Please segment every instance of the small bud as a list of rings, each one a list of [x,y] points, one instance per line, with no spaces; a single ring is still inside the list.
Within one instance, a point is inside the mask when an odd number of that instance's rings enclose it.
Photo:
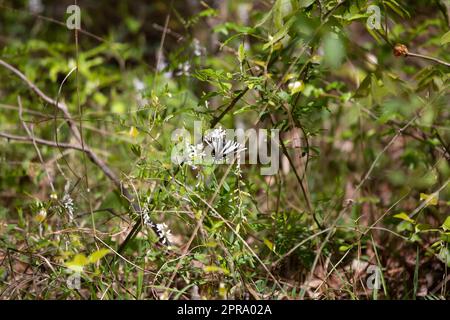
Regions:
[[[395,56],[398,57],[403,56],[407,56],[409,54],[408,49],[405,45],[401,44],[396,44],[393,51]]]

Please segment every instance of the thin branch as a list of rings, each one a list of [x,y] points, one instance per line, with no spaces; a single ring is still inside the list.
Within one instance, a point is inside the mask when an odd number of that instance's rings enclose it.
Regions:
[[[54,147],[59,147],[67,149],[72,149],[82,151],[84,150],[80,146],[72,144],[64,143],[57,143],[53,141],[41,139],[41,138],[34,137],[34,141],[39,144]],[[20,136],[3,132],[0,132],[0,137],[7,138],[5,139],[12,140],[30,142],[32,143],[33,141],[30,137]]]
[[[435,62],[436,63],[446,66],[446,67],[450,67],[450,63],[447,62],[430,56],[420,54],[409,52],[408,52],[406,56],[413,57],[421,58],[424,59]]]
[[[33,144],[39,159],[46,173],[52,192],[55,192],[55,190],[52,179],[47,167],[44,162],[43,158],[39,149],[37,146],[34,135],[31,128],[31,131],[26,124],[23,118],[23,112],[22,104],[20,96],[17,97],[18,100],[19,112],[19,118],[21,122],[23,127],[27,133],[30,139],[32,139]]]
[[[427,197],[425,201],[420,204],[414,211],[409,214],[409,217],[412,218],[424,208],[429,205],[429,203],[435,199],[438,199],[439,195],[440,192],[447,187],[447,186],[450,182],[450,179],[447,179],[446,182],[445,181],[441,187],[440,187],[428,197]]]
[[[249,89],[247,86],[245,89],[244,89],[234,98],[232,100],[225,110],[218,116],[212,119],[212,120],[209,127],[214,128],[229,111],[231,111],[236,104],[246,93]]]

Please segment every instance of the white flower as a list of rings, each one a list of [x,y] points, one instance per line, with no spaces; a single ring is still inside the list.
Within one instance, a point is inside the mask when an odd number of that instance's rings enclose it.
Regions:
[[[200,44],[200,41],[199,40],[195,38],[193,41],[194,49],[194,55],[197,56],[201,56],[202,54],[203,49]]]
[[[142,210],[141,213],[143,224],[147,226],[152,228],[156,226],[155,225],[150,218],[150,211],[149,207],[151,198],[149,197],[147,197]]]
[[[165,223],[161,223],[156,225],[156,228],[158,232],[158,236],[159,236],[163,244],[167,243],[166,242],[166,241],[170,241],[170,237],[172,236],[171,232],[167,225]]]
[[[138,107],[141,108],[145,107],[148,103],[147,99],[144,97],[143,93],[145,89],[145,83],[139,79],[138,78],[134,78],[133,81],[133,86],[136,92],[135,97]]]
[[[182,162],[189,165],[194,169],[197,169],[196,164],[204,164],[205,160],[210,164],[210,160],[205,151],[211,152],[211,154],[215,163],[223,162],[229,155],[236,155],[237,159],[237,165],[240,166],[240,153],[245,149],[243,145],[237,142],[225,138],[226,134],[225,130],[220,127],[208,132],[203,139],[204,143],[193,145],[187,142],[182,150],[183,150]]]
[[[201,163],[206,155],[204,151],[204,147],[201,143],[196,145],[192,145],[188,144],[187,147],[187,152],[188,152],[187,156],[186,163],[192,166],[193,169],[197,169],[196,168],[195,164]]]
[[[237,154],[239,157],[239,153],[245,149],[243,145],[237,142],[225,139],[226,133],[220,126],[219,128],[213,130],[206,135],[204,140],[212,149],[212,154],[215,160],[221,161],[225,158],[231,154]]]
[[[301,81],[295,81],[288,84],[288,88],[291,92],[291,94],[294,94],[299,92],[303,90],[304,88],[304,83]]]
[[[153,222],[152,222],[148,213],[144,212],[142,213],[143,223],[147,226],[153,228],[155,226]]]
[[[65,193],[61,201],[63,206],[66,210],[68,214],[70,222],[71,221],[73,221],[74,215],[74,202],[70,195],[71,194]]]
[[[39,14],[43,12],[44,10],[44,5],[43,5],[41,0],[29,0],[28,3],[28,7],[30,12],[34,14]]]
[[[216,158],[218,155],[219,159],[220,159],[227,156],[227,155],[237,153],[235,154],[239,154],[245,148],[240,143],[228,140],[229,141],[226,141],[225,145],[221,151],[217,154],[216,153]]]
[[[190,75],[190,71],[191,67],[190,63],[187,61],[183,63],[180,63],[178,66],[179,71],[174,74],[177,76],[182,76],[180,75],[188,76]]]
[[[135,90],[139,92],[140,91],[144,90],[145,89],[145,85],[144,82],[137,78],[134,78],[133,81],[133,86]]]
[[[47,216],[47,210],[46,212],[45,208],[41,208],[43,209],[40,209],[36,217],[36,220],[39,222],[43,222]]]
[[[219,127],[212,130],[208,132],[205,136],[205,140],[208,141],[218,140],[222,140],[224,139],[226,135],[226,131],[224,130],[219,126]]]

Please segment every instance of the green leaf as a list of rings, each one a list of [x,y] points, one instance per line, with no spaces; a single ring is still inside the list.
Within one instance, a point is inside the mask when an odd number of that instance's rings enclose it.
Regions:
[[[433,205],[437,205],[438,203],[438,198],[435,194],[431,194],[429,195],[424,193],[420,193],[420,200],[423,201],[428,201],[427,206]]]
[[[287,2],[286,0],[277,0],[274,5],[273,10],[273,23],[276,29],[281,29],[283,26],[283,19],[286,11],[285,9]]]
[[[141,146],[136,144],[137,145],[131,145],[131,150],[137,157],[141,157],[142,153],[142,151]]]
[[[65,264],[67,268],[68,268],[76,272],[82,272],[84,268],[89,262],[88,258],[87,258],[82,254],[77,254],[73,259]]]
[[[300,80],[301,81],[297,81],[291,82],[288,86],[288,87],[290,90],[291,95],[293,95],[304,90],[305,86],[304,82]]]
[[[202,17],[214,17],[218,15],[218,11],[212,8],[208,8],[204,10],[199,13],[199,16]]]
[[[114,101],[112,105],[112,111],[113,113],[117,113],[121,114],[125,113],[126,109],[126,105],[121,101]]]
[[[415,224],[415,221],[409,217],[406,213],[402,212],[402,213],[397,214],[393,216],[393,217],[404,220],[405,221]]]
[[[271,241],[266,238],[264,238],[264,240],[263,240],[265,245],[273,252],[275,252],[274,249],[274,245]]]
[[[273,14],[273,7],[268,13],[264,15],[264,16],[255,26],[255,28],[258,28],[265,24],[270,18]]]
[[[241,64],[244,60],[246,55],[245,53],[245,49],[243,43],[241,43],[238,50],[238,59],[240,62]]]
[[[450,42],[450,31],[449,31],[443,35],[440,40],[440,44],[443,45],[444,45]]]
[[[129,18],[125,19],[125,23],[127,27],[130,31],[130,32],[135,33],[138,31],[141,26],[141,25],[140,21],[135,19],[131,17],[127,17]]]
[[[432,226],[428,224],[423,224],[419,223],[415,225],[415,231],[416,233],[430,231],[428,230],[432,230]]]
[[[393,11],[401,17],[404,18],[405,16],[405,15],[409,17],[410,15],[408,11],[400,5],[397,1],[393,0],[384,1],[384,3],[390,7]]]
[[[350,245],[342,245],[340,246],[339,247],[339,251],[342,252],[348,251],[352,246]]]
[[[316,1],[317,0],[300,0],[300,7],[304,8],[308,7]]]
[[[131,138],[136,138],[138,136],[139,132],[134,126],[131,126],[131,127],[128,133]]]
[[[324,48],[324,63],[332,68],[338,68],[341,64],[344,58],[346,53],[345,48],[339,36],[335,33],[329,33],[325,35],[323,42]]]
[[[227,23],[216,25],[213,29],[214,32],[218,33],[222,33],[228,36],[229,32],[229,31],[233,31],[237,32],[241,34],[251,34],[255,32],[254,28],[246,26],[239,25],[235,23],[231,22],[225,22]]]
[[[291,19],[278,30],[273,36],[269,36],[269,41],[263,45],[262,50],[266,50],[271,47],[272,47],[279,41],[285,37],[288,33],[289,29],[293,23],[295,21]]]
[[[109,253],[110,253],[110,250],[108,249],[101,249],[97,251],[96,251],[89,256],[88,259],[89,263],[95,263],[101,259],[102,258]]]
[[[439,253],[438,257],[445,263],[449,266],[450,266],[450,249],[447,247],[442,247]]]
[[[440,236],[440,238],[443,242],[444,241],[448,243],[450,243],[450,232],[444,232],[446,233],[442,233]],[[439,240],[438,242],[435,243],[440,244]]]
[[[220,272],[226,274],[224,275],[228,275],[230,273],[229,270],[226,269],[221,267],[215,266],[211,265],[213,266],[206,266],[203,268],[204,272],[208,273],[211,272]]]
[[[447,216],[447,217],[443,224],[442,223],[442,227],[445,231],[449,231],[450,229],[450,216]]]

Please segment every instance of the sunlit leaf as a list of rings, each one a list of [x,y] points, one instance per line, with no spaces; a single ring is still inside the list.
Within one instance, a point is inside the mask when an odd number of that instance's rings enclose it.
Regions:
[[[304,90],[305,86],[304,82],[300,80],[301,81],[297,81],[291,82],[288,86],[288,87],[290,90],[291,95],[293,95],[297,93],[302,92]]]
[[[97,251],[96,251],[89,256],[88,259],[89,263],[95,263],[105,256],[106,255],[111,252],[109,249],[101,249]]]
[[[45,209],[41,209],[35,217],[35,220],[40,223],[42,223],[45,219],[47,216],[47,211]]]
[[[206,266],[203,268],[204,272],[208,273],[210,272],[212,273],[217,272],[222,273],[226,275],[228,275],[230,273],[229,270],[226,269],[221,267],[210,265],[212,266]]]
[[[238,50],[238,60],[242,63],[244,60],[246,55],[245,53],[245,49],[243,43],[241,43]]]
[[[442,228],[447,231],[449,231],[450,229],[450,216],[447,216],[447,217],[443,224],[442,223]]]
[[[131,127],[128,134],[129,134],[130,137],[135,138],[138,136],[139,132],[134,126],[131,126]]]
[[[392,217],[394,217],[414,224],[415,222],[414,220],[409,217],[406,213],[402,212],[402,213],[397,214]]]
[[[427,206],[433,205],[437,205],[438,203],[438,197],[434,194],[430,194],[420,193],[420,199],[421,201],[425,201],[427,202]]]
[[[263,239],[265,245],[272,251],[274,252],[274,245],[271,241],[266,238],[264,238],[264,241]]]
[[[76,272],[82,272],[84,268],[89,262],[88,258],[82,254],[77,254],[73,259],[65,264],[67,268],[68,268]]]
[[[440,40],[440,44],[443,45],[444,45],[450,42],[450,31],[449,31],[443,35]]]
[[[316,1],[317,0],[300,0],[300,7],[304,8],[307,7],[308,7]]]

